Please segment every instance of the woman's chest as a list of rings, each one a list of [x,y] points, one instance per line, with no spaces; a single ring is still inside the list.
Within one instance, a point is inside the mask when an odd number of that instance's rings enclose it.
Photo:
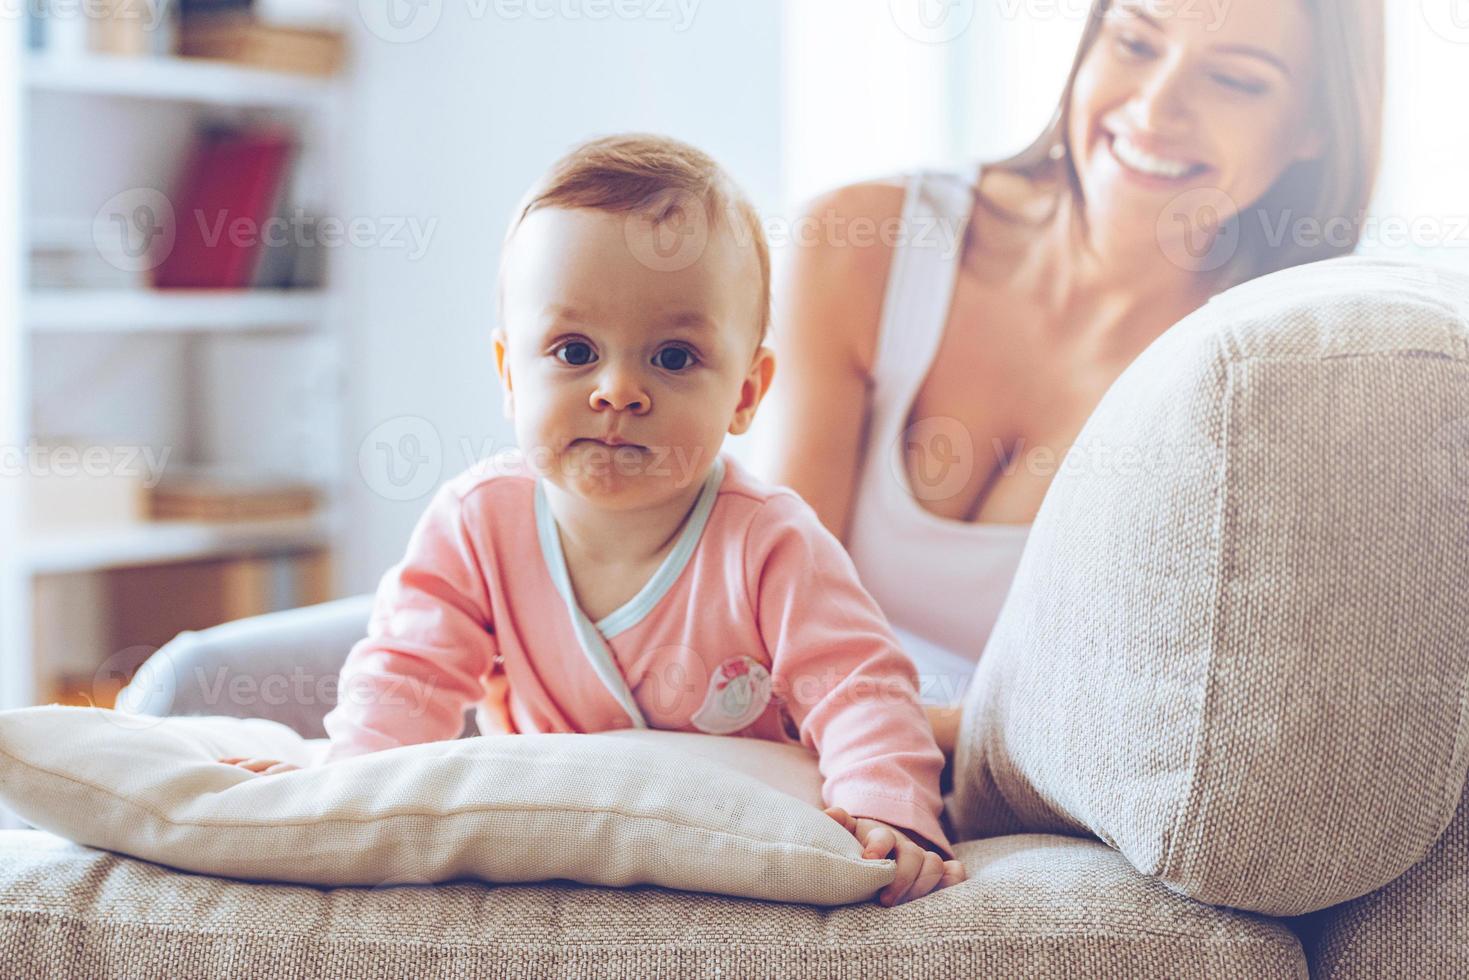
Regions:
[[[904,457],[910,488],[918,503],[939,517],[967,523],[1025,524],[1031,522],[1059,465],[1101,397],[1124,366],[1096,353],[1078,339],[1087,336],[1086,326],[1048,324],[1044,310],[988,292],[968,294],[958,290],[934,358],[917,389],[903,423]],[[946,454],[951,466],[937,466]]]

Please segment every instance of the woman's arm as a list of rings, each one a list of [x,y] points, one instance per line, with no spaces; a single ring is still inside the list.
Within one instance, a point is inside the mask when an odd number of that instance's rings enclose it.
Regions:
[[[869,381],[895,231],[902,213],[904,188],[890,182],[873,182],[846,186],[812,200],[805,208],[787,250],[776,293],[772,334],[780,379],[767,397],[766,413],[776,420],[762,446],[762,471],[772,482],[791,487],[810,504],[826,527],[844,543],[866,435]]]
[[[950,706],[922,705],[933,730],[935,741],[944,754],[945,764],[940,777],[940,792],[945,795],[952,791],[954,776],[954,753],[963,705]]]
[[[933,729],[936,743],[946,756],[952,756],[956,742],[960,718],[962,713],[962,706],[950,706],[924,705],[924,710]]]

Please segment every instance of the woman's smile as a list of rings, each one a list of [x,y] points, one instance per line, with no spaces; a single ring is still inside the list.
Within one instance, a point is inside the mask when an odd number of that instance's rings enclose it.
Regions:
[[[1206,164],[1184,158],[1176,154],[1150,151],[1145,140],[1122,133],[1104,132],[1101,141],[1111,156],[1126,174],[1147,186],[1154,186],[1164,189],[1176,188],[1206,174],[1211,168]]]

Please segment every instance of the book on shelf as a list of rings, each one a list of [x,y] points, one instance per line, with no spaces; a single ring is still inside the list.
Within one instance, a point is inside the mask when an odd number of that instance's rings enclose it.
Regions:
[[[246,10],[228,8],[197,12],[186,10],[179,31],[178,52],[182,56],[220,59],[247,66],[282,72],[323,76],[336,75],[345,60],[345,38],[341,31],[329,28],[270,22]]]
[[[278,210],[288,166],[296,148],[295,136],[287,126],[259,126],[245,128],[213,127],[201,130],[186,161],[174,200],[171,247],[152,272],[152,284],[159,288],[247,288],[254,278],[267,236],[267,220]]]
[[[148,491],[148,512],[154,520],[185,520],[219,522],[283,519],[311,516],[317,512],[320,502],[319,490],[312,485],[288,478],[218,467],[177,467],[168,471],[158,483]]]
[[[129,56],[165,56],[171,54],[175,46],[176,13],[174,0],[29,0],[6,8],[26,16],[26,44],[29,49],[41,52],[48,58],[65,59],[84,57],[94,53]]]
[[[176,43],[174,34],[175,24],[173,5],[164,0],[91,0],[88,15],[90,26],[88,46],[94,52],[132,56],[166,55]]]

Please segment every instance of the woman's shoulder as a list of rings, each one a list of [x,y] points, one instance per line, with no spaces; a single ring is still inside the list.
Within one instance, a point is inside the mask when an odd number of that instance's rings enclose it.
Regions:
[[[796,239],[797,244],[813,246],[833,259],[866,264],[883,263],[891,252],[893,235],[884,228],[901,219],[911,179],[909,174],[898,174],[844,184],[824,191],[806,200],[799,208],[801,212],[800,233]]]
[[[895,252],[913,233],[902,225],[908,197],[917,179],[946,175],[942,170],[913,169],[842,184],[808,198],[801,205],[792,246],[790,297],[794,303],[789,328],[818,332],[825,343],[849,341],[849,349],[864,372],[870,372],[877,355],[877,332]],[[962,179],[957,171],[952,178]]]
[[[997,268],[1007,266],[1003,255],[1023,250],[1054,205],[1054,191],[1046,183],[1005,168],[989,167],[971,170],[908,171],[839,185],[807,199],[799,208],[797,231],[791,238],[788,329],[818,332],[823,343],[845,342],[864,370],[870,371],[875,359],[880,318],[896,248],[919,230],[903,228],[904,207],[918,177],[948,182],[948,191],[960,199],[959,207],[968,208],[958,260],[973,273],[976,262]]]
[[[863,274],[866,284],[885,277],[896,247],[908,239],[902,224],[907,198],[920,178],[941,183],[964,216],[969,244],[999,243],[1018,235],[1025,238],[1024,229],[1046,221],[1056,206],[1055,182],[999,165],[973,169],[910,171],[840,185],[808,199],[801,208],[801,233],[796,242],[810,246],[817,259],[833,270]],[[991,235],[992,226],[1005,226]]]
[[[791,237],[786,328],[819,334],[824,344],[838,343],[849,350],[864,372],[870,371],[875,356],[877,328],[912,174],[902,173],[843,184],[810,197],[798,207],[797,233]]]

